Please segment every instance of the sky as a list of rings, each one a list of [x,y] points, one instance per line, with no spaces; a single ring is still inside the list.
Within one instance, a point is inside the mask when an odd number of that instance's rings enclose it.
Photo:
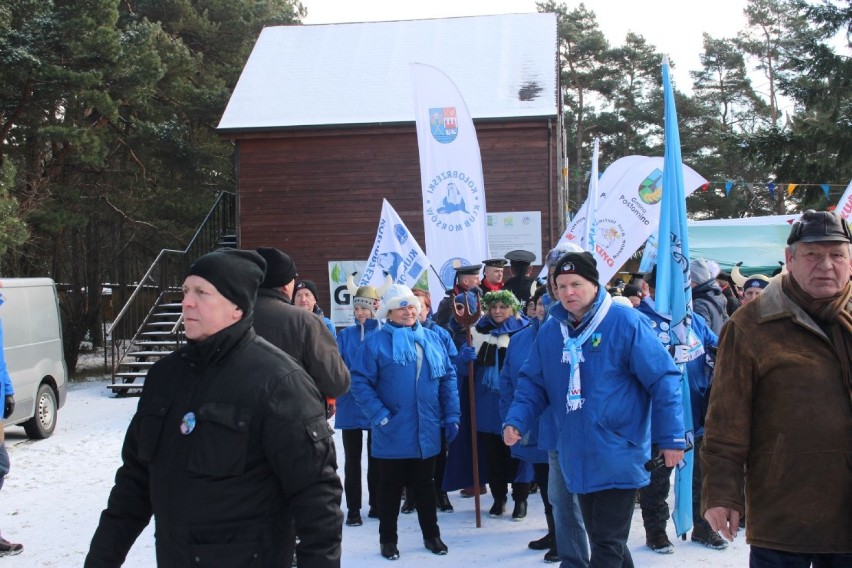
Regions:
[[[733,37],[747,25],[743,12],[747,0],[718,0],[714,2],[695,2],[688,0],[647,0],[640,2],[633,0],[587,0],[584,5],[595,13],[599,25],[611,45],[621,45],[627,33],[631,31],[641,35],[660,52],[669,55],[673,65],[672,72],[674,85],[682,91],[691,92],[692,81],[688,71],[700,69],[699,57],[703,50],[703,31],[716,38]],[[425,2],[410,0],[301,0],[309,12],[303,23],[308,24],[439,18],[493,14],[537,12],[535,0],[432,0]],[[577,0],[564,0],[570,11],[582,3]]]
[[[0,493],[0,531],[5,539],[24,544],[21,555],[0,558],[1,568],[62,568],[82,565],[101,512],[106,505],[116,469],[120,464],[120,449],[127,426],[138,402],[136,397],[115,398],[106,387],[110,380],[103,375],[84,382],[70,382],[66,405],[59,410],[57,427],[52,437],[42,441],[29,441],[20,426],[6,428],[6,441],[11,461],[11,470]],[[520,522],[512,522],[511,518],[493,519],[486,514],[493,501],[490,493],[481,497],[482,517],[481,528],[475,527],[474,499],[463,499],[454,491],[450,496],[455,513],[438,513],[442,537],[449,547],[448,556],[435,556],[425,550],[415,514],[400,515],[399,530],[400,560],[394,565],[442,568],[464,566],[468,568],[525,568],[543,566],[543,552],[527,550],[527,542],[543,537],[547,530],[540,495],[530,495],[528,517]],[[674,555],[660,555],[646,549],[640,511],[636,508],[628,542],[636,567],[674,568],[711,565],[715,568],[739,568],[748,564],[748,547],[741,533],[727,550],[715,551],[689,541],[676,540],[672,524],[668,523],[667,532],[675,547]],[[363,509],[364,525],[359,527],[343,526],[342,568],[385,568],[390,565],[379,553],[378,520],[367,518]],[[138,538],[124,564],[124,568],[150,568],[156,565],[152,522]],[[103,365],[102,352],[84,355],[79,366]],[[336,429],[335,440],[338,452],[338,474],[342,476],[344,461],[340,431]],[[364,500],[367,496],[366,479],[362,479]],[[366,469],[366,455],[361,457]]]

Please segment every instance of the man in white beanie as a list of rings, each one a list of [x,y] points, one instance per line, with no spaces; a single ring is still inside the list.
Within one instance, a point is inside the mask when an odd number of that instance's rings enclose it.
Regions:
[[[459,432],[459,402],[456,382],[446,350],[437,334],[422,327],[418,317],[422,307],[418,299],[405,285],[392,285],[384,295],[376,318],[387,318],[379,331],[366,337],[351,364],[352,382],[351,391],[370,423],[372,431],[372,454],[379,468],[380,481],[378,494],[380,550],[383,557],[393,561],[399,557],[397,524],[401,494],[404,486],[413,488],[417,505],[417,515],[426,548],[436,555],[446,555],[449,547],[441,540],[436,513],[436,497],[433,483],[435,459],[442,446],[442,436],[450,443]]]

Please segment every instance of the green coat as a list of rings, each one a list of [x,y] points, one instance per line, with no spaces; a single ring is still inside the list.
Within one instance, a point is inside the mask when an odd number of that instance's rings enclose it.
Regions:
[[[779,275],[758,298],[737,311],[722,329],[701,454],[702,488],[701,513],[712,507],[730,507],[746,514],[746,540],[750,545],[792,552],[852,553],[852,406],[835,349],[821,328],[782,292]]]

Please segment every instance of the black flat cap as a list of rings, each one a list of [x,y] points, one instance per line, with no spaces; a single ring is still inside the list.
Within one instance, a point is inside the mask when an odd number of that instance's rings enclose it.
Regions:
[[[505,258],[509,260],[514,265],[530,265],[536,258],[535,254],[531,252],[523,250],[513,250],[505,253]]]
[[[478,275],[482,268],[482,264],[476,264],[474,265],[465,265],[454,267],[457,275]]]
[[[503,268],[507,264],[507,260],[503,258],[499,258],[497,259],[491,259],[483,260],[482,263],[485,266]]]
[[[787,241],[788,245],[798,242],[852,242],[852,235],[846,222],[835,212],[807,210],[802,215],[793,225]]]

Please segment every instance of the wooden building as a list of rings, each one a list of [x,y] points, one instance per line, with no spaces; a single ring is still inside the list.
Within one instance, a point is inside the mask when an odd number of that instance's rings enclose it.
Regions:
[[[424,237],[419,162],[409,62],[433,64],[453,79],[464,97],[474,121],[480,146],[488,211],[542,211],[542,249],[546,252],[561,232],[560,168],[556,18],[555,14],[517,14],[430,20],[271,27],[262,31],[219,125],[219,132],[237,144],[238,241],[241,248],[273,246],[292,254],[301,277],[317,281],[322,309],[329,310],[328,261],[366,259],[373,244],[383,198],[387,198],[422,246]]]

